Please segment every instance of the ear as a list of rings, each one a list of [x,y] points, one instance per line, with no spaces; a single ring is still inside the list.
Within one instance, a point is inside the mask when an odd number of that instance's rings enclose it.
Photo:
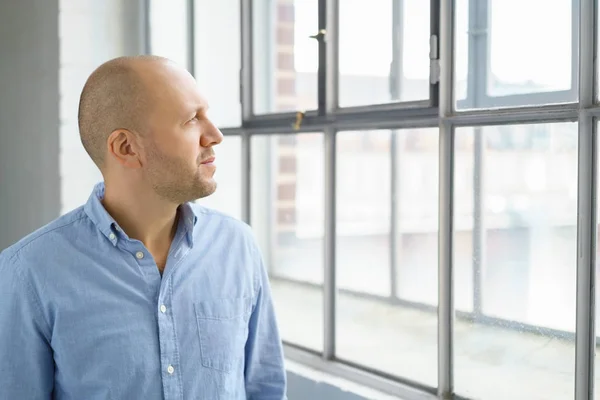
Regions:
[[[120,129],[112,131],[107,140],[108,154],[111,158],[124,167],[129,168],[140,168],[142,165],[141,155],[139,143],[135,134],[129,130]]]

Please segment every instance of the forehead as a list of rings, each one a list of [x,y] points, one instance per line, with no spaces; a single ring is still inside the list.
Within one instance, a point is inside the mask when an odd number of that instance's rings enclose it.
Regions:
[[[181,118],[182,115],[202,109],[208,108],[207,99],[203,96],[194,78],[185,70],[179,67],[167,64],[159,67],[149,73],[146,77],[146,81],[149,92],[154,104],[154,114],[158,113],[162,118]]]

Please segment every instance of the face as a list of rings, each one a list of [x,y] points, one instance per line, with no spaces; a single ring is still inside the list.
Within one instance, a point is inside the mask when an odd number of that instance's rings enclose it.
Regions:
[[[214,146],[222,141],[223,136],[207,116],[208,104],[199,92],[195,81],[187,72],[176,67],[168,67],[160,72],[155,80],[156,84],[153,89],[156,98],[149,122],[149,134],[142,139],[143,144],[144,164],[142,170],[145,179],[159,196],[174,203],[179,204],[208,196],[216,190],[217,185],[213,177],[216,169]]]

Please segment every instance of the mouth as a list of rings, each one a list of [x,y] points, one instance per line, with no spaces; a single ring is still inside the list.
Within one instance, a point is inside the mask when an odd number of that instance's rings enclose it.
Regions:
[[[201,162],[202,165],[213,164],[215,160],[215,156],[211,157]]]

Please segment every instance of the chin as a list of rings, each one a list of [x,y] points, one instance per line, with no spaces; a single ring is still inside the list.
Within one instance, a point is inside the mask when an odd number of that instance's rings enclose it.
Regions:
[[[207,179],[209,180],[204,180],[199,184],[195,193],[196,195],[195,199],[199,199],[207,197],[211,195],[216,191],[217,185],[216,181],[212,179]]]

